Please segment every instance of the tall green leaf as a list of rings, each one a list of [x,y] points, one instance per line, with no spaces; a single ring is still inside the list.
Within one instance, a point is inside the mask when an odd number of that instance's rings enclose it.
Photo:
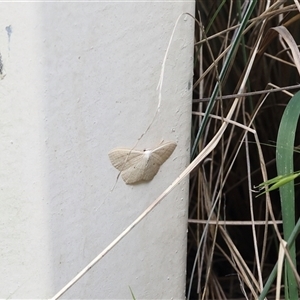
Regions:
[[[293,159],[294,149],[295,134],[300,113],[300,92],[297,92],[292,98],[288,104],[283,114],[278,132],[276,150],[276,159],[278,176],[292,174],[294,171]],[[295,226],[295,204],[294,181],[293,179],[280,187],[280,194],[282,213],[283,226],[284,240],[288,240]],[[297,283],[291,268],[286,260],[285,265],[285,299],[298,299]],[[295,244],[292,244],[289,250],[293,264],[296,266],[296,253]]]

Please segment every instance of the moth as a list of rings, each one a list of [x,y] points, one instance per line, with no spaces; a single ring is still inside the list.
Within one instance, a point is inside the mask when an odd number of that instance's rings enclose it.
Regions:
[[[162,144],[158,147],[152,150],[145,150],[141,151],[132,149],[124,148],[116,148],[112,150],[108,153],[109,158],[113,166],[118,170],[119,170],[122,178],[126,184],[134,184],[143,181],[148,181],[152,180],[154,176],[158,173],[160,167],[171,155],[175,149],[177,145],[175,142],[168,141]]]

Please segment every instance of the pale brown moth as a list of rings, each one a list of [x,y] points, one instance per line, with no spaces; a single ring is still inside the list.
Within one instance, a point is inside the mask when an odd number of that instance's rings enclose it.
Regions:
[[[118,170],[119,170],[122,178],[126,184],[134,184],[143,181],[148,181],[152,180],[159,170],[160,166],[169,158],[175,149],[177,145],[175,142],[170,142],[170,141],[162,144],[158,147],[152,150],[146,150],[142,151],[125,148],[116,148],[110,151],[108,155],[113,166]]]

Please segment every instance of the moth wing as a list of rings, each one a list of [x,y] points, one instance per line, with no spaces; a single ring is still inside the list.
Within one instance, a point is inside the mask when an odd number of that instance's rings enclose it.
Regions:
[[[152,155],[151,155],[155,161],[161,165],[169,158],[175,149],[177,145],[175,142],[166,142],[152,151]]]
[[[153,156],[153,152],[152,152],[149,157],[143,176],[143,180],[148,181],[152,180],[154,177],[158,172],[161,164],[160,163],[157,159],[157,157]]]
[[[113,166],[121,172],[127,169],[132,165],[139,161],[141,155],[143,155],[143,151],[138,151],[125,148],[115,148],[108,153],[109,158]]]
[[[144,152],[141,152],[140,156],[137,157],[133,162],[130,166],[121,172],[121,176],[125,183],[128,184],[134,184],[144,180],[144,175],[147,170],[147,167],[148,159],[145,155]]]
[[[150,153],[147,165],[143,176],[143,180],[147,181],[152,180],[154,176],[158,173],[160,167],[171,155],[175,149],[177,145],[175,142],[167,142],[155,149]]]

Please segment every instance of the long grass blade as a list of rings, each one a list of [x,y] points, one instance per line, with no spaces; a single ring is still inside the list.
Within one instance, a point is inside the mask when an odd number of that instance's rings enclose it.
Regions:
[[[277,172],[279,176],[282,175],[292,174],[294,171],[293,159],[295,134],[300,113],[300,92],[297,92],[288,104],[283,114],[278,132],[276,151]],[[284,239],[288,240],[295,226],[295,203],[294,180],[290,180],[280,187],[280,193],[282,213],[283,227]],[[298,297],[297,284],[291,267],[286,262],[285,267],[285,299],[297,299]],[[296,265],[296,254],[295,245],[293,244],[290,248],[290,256],[295,267]]]

